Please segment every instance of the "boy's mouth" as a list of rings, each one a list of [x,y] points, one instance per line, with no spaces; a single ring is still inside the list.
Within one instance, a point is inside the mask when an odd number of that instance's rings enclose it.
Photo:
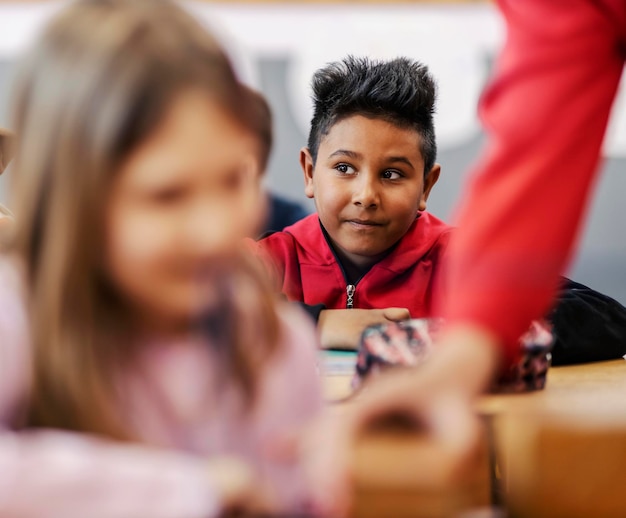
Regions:
[[[382,226],[383,224],[382,222],[374,221],[376,220],[360,219],[349,219],[351,220],[346,220],[346,222],[357,227],[373,227]]]

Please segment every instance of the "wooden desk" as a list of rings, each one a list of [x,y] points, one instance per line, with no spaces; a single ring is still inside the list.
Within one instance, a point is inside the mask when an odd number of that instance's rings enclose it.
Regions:
[[[496,461],[492,465],[511,509],[519,516],[534,518],[614,518],[626,516],[626,500],[621,496],[626,484],[626,360],[551,368],[546,387],[543,391],[522,394],[486,395],[478,403],[478,412],[490,419],[496,439]],[[425,458],[414,438],[376,437],[360,448],[355,462],[356,478],[363,483],[363,490],[357,492],[359,501],[356,516],[401,516],[405,517],[436,516],[454,516],[460,506],[466,508],[490,504],[487,452],[483,451],[460,493],[458,487],[448,490],[448,499],[437,493],[411,484],[412,473],[420,468],[411,459]],[[327,396],[333,399],[348,396],[350,376],[334,376],[326,377],[325,383]],[[395,488],[380,487],[380,476],[372,478],[372,465],[378,474],[396,469]],[[446,506],[450,500],[459,505]]]
[[[530,410],[537,411],[541,409],[546,411],[566,409],[571,412],[581,411],[586,412],[590,410],[600,412],[620,408],[626,408],[622,403],[626,403],[626,360],[621,359],[612,361],[592,363],[570,366],[552,367],[549,371],[545,390],[523,394],[501,395],[492,395],[483,397],[479,404],[479,411],[491,415]]]
[[[611,408],[626,401],[626,360],[621,359],[612,361],[592,363],[570,366],[552,367],[549,372],[545,390],[520,394],[487,395],[482,397],[478,404],[479,412],[492,415],[521,410],[529,406],[534,408],[543,407],[562,407],[565,402],[573,409],[583,406],[585,410],[590,403],[596,405],[601,409]],[[351,375],[329,375],[324,377],[324,390],[328,400],[342,399],[350,395],[352,391],[350,385]]]
[[[620,518],[626,516],[626,500],[623,495],[626,484],[626,360],[612,361],[551,369],[545,391],[512,397],[494,396],[484,398],[480,405],[482,411],[493,416],[499,472],[507,505],[517,516],[537,518]]]

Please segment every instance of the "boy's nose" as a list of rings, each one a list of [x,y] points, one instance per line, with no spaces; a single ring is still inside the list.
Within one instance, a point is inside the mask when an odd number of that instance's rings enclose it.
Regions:
[[[363,175],[356,183],[356,188],[353,194],[353,203],[357,206],[364,208],[374,208],[378,206],[380,202],[378,189],[375,180],[369,177],[369,175]]]

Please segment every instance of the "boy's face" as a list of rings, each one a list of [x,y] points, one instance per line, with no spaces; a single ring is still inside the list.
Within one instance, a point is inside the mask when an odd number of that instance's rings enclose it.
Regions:
[[[425,210],[428,196],[439,175],[439,165],[435,165],[424,179],[424,162],[420,149],[421,135],[413,129],[400,127],[385,120],[356,115],[338,121],[320,141],[315,167],[307,147],[301,151],[300,159],[305,179],[305,194],[314,199],[319,217],[337,252],[356,266],[366,267],[378,261],[407,231],[416,218],[418,211]]]

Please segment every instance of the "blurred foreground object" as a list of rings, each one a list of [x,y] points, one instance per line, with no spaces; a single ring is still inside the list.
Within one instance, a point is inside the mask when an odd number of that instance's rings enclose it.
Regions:
[[[8,208],[1,204],[0,205],[0,245],[9,239],[10,232],[13,228],[14,218],[12,212]]]
[[[503,513],[507,516],[520,518],[609,518],[626,516],[626,499],[622,497],[626,479],[623,468],[626,458],[626,360],[616,360],[550,368],[550,381],[543,390],[514,394],[488,394],[480,397],[476,408],[487,424],[486,440],[488,457],[478,448],[474,461],[460,462],[447,454],[439,455],[440,445],[432,445],[416,435],[393,435],[397,429],[381,427],[375,432],[366,431],[356,442],[350,471],[355,487],[353,517],[399,517],[422,516],[495,517]],[[331,399],[345,398],[350,391],[351,375],[328,376],[326,381]],[[349,411],[350,406],[358,404],[358,396],[336,407],[340,411]],[[490,501],[485,494],[491,489]]]
[[[6,129],[0,127],[0,174],[2,174],[13,157],[13,147],[14,135]],[[0,203],[0,244],[5,240],[7,235],[13,224],[13,214],[9,209]]]
[[[8,164],[13,157],[13,151],[14,135],[6,129],[0,127],[0,175],[5,170]]]
[[[383,369],[396,366],[416,367],[427,361],[436,345],[437,335],[445,322],[441,319],[431,318],[429,319],[413,319],[376,325],[367,328],[363,333],[359,347],[353,386],[357,389],[365,379]],[[534,320],[527,331],[519,338],[520,352],[519,358],[491,389],[494,392],[525,392],[544,389],[546,383],[547,373],[551,363],[551,352],[554,339],[550,324],[544,320]]]
[[[626,405],[622,404],[620,411],[590,400],[584,409],[580,404],[569,408],[566,404],[560,410],[538,411],[507,416],[501,422],[500,445],[507,499],[507,506],[513,516],[540,518],[616,518],[626,516],[626,500],[623,495],[626,484]]]
[[[364,435],[355,445],[353,461],[354,505],[351,516],[355,518],[437,518],[462,516],[473,509],[484,509],[490,505],[489,459],[486,438],[464,459],[446,450],[444,446],[421,437],[402,423],[390,423]]]

